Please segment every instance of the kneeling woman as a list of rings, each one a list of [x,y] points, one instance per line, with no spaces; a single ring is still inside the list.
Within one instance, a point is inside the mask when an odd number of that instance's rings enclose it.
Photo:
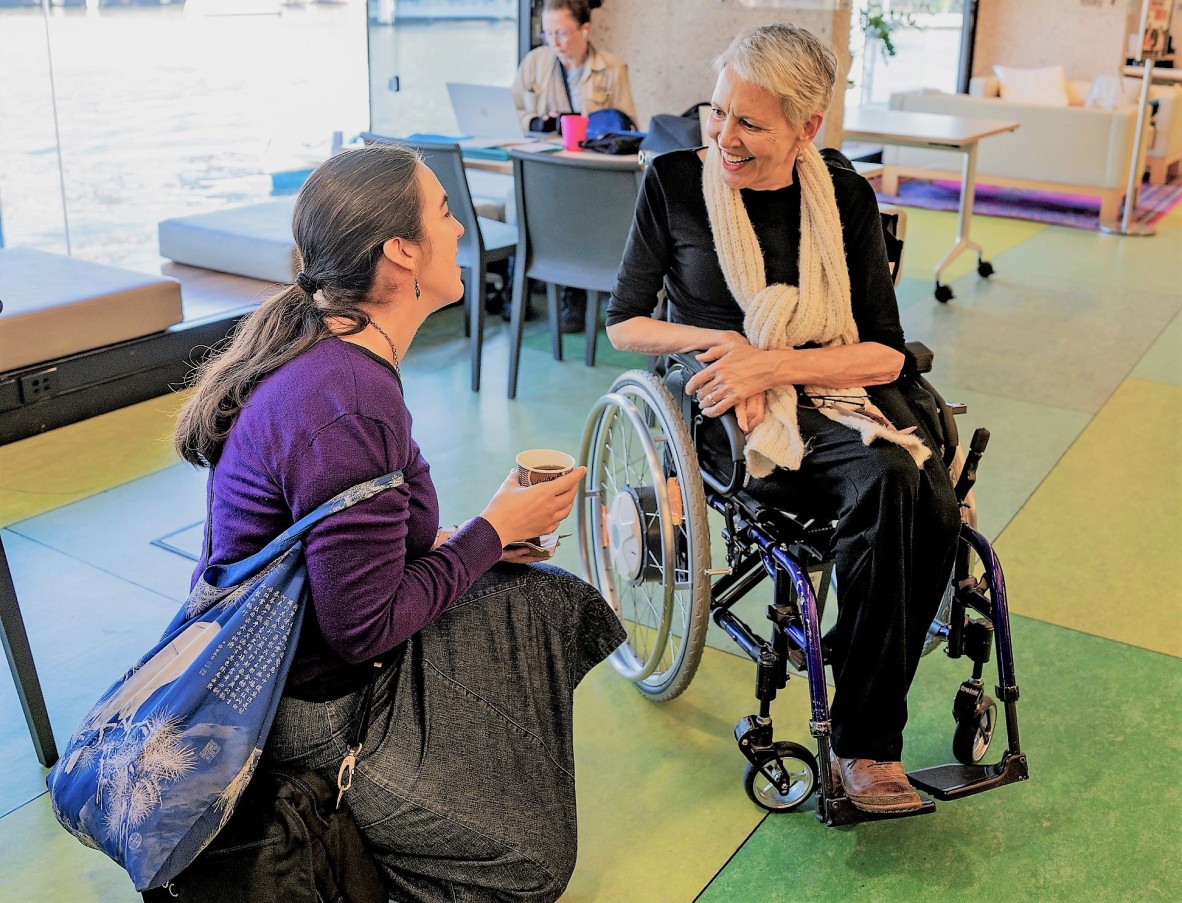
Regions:
[[[427,315],[464,294],[455,252],[463,228],[450,214],[441,184],[410,150],[377,146],[344,152],[321,164],[300,192],[292,225],[303,268],[296,283],[262,305],[242,326],[227,349],[204,364],[177,426],[176,447],[188,462],[209,468],[211,539],[196,570],[246,557],[325,500],[354,485],[400,469],[406,482],[323,521],[304,540],[312,600],[266,752],[271,762],[307,765],[334,781],[374,660],[401,658],[377,680],[369,733],[348,800],[398,901],[556,900],[569,879],[577,854],[571,696],[581,677],[624,639],[613,612],[591,587],[563,571],[502,550],[511,542],[553,531],[570,512],[583,469],[548,483],[521,489],[510,474],[483,511],[451,533],[439,531],[438,499],[429,468],[414,438],[398,365]]]

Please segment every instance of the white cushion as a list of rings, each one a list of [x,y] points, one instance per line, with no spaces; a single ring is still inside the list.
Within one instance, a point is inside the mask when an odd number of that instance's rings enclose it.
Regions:
[[[160,256],[184,264],[277,283],[292,282],[300,264],[292,233],[292,217],[296,196],[292,195],[261,203],[166,219],[157,224]]]
[[[995,65],[993,69],[1000,83],[1000,97],[1006,101],[1036,105],[1065,107],[1069,104],[1063,66],[1032,68],[1020,68]]]

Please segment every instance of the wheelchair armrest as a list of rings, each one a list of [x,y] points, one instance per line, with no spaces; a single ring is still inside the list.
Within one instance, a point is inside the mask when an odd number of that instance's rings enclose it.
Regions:
[[[745,435],[739,425],[737,417],[733,409],[716,418],[723,428],[727,439],[731,468],[729,480],[725,483],[702,467],[700,471],[703,480],[711,490],[728,497],[741,489],[746,480],[745,451]],[[692,431],[695,420],[700,413],[696,398],[685,393],[684,388],[690,377],[706,367],[691,353],[676,353],[669,355],[666,376],[666,382]]]
[[[915,362],[915,372],[919,374],[926,373],[931,371],[934,358],[934,352],[923,343],[918,341],[907,342],[905,347],[912,357]]]

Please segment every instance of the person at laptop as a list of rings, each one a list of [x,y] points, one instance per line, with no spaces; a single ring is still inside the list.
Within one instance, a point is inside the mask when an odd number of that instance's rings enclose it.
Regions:
[[[602,109],[618,109],[636,122],[637,116],[629,82],[627,65],[619,58],[594,46],[590,39],[591,4],[586,0],[545,0],[542,13],[544,44],[530,52],[522,61],[513,80],[512,89],[524,130],[532,132],[551,132],[556,130],[560,116],[567,113],[587,114]],[[585,291],[563,287],[560,329],[567,334],[583,331],[587,298]]]
[[[629,81],[627,65],[619,58],[594,46],[590,39],[591,6],[587,0],[545,0],[542,15],[544,44],[530,52],[519,65],[511,87],[524,131],[547,132],[556,131],[559,117],[566,113],[587,114],[598,110],[613,108],[625,112],[635,123],[637,116]]]

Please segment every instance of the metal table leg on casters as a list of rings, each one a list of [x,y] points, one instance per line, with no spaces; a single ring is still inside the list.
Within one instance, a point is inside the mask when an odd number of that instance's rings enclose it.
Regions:
[[[48,769],[58,760],[58,753],[22,616],[19,607],[6,554],[0,536],[0,636],[39,762]]]
[[[978,256],[977,272],[985,278],[993,273],[993,267],[982,259],[982,248],[968,238],[974,196],[978,145],[981,140],[1017,130],[1019,123],[990,119],[976,119],[944,114],[859,107],[846,111],[844,126],[845,139],[959,153],[963,155],[961,190],[959,205],[956,243],[935,269],[935,298],[942,303],[951,300],[953,293],[949,286],[941,282],[942,273],[962,251],[972,249]]]
[[[970,249],[975,252],[978,260],[977,271],[980,276],[988,277],[994,273],[992,265],[983,259],[983,251],[980,245],[970,239],[969,234],[975,188],[976,158],[978,146],[975,142],[963,148],[962,175],[957,224],[956,240],[952,249],[940,260],[935,269],[935,284],[934,297],[941,302],[947,302],[954,296],[951,287],[941,281],[941,277],[945,269],[963,252]]]

